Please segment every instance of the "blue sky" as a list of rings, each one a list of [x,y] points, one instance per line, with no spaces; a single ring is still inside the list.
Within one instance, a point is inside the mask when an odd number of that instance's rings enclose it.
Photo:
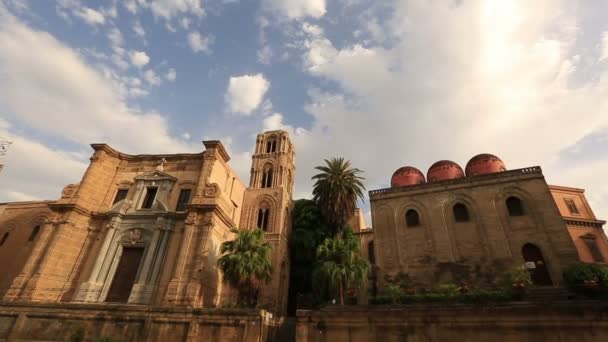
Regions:
[[[90,143],[105,142],[127,153],[169,153],[201,151],[203,139],[221,139],[231,152],[233,166],[246,184],[255,134],[266,129],[285,129],[291,133],[297,149],[296,197],[309,197],[313,167],[329,157],[343,156],[365,171],[367,189],[386,187],[394,170],[408,164],[425,171],[435,160],[451,159],[463,166],[476,153],[496,153],[511,169],[541,164],[549,183],[584,188],[598,217],[608,218],[608,183],[602,180],[608,168],[608,23],[603,19],[608,11],[608,2],[541,0],[537,1],[309,0],[154,0],[102,1],[64,0],[52,1],[0,0],[0,136],[13,141],[0,181],[0,201],[57,198],[63,185],[79,181],[91,154]]]

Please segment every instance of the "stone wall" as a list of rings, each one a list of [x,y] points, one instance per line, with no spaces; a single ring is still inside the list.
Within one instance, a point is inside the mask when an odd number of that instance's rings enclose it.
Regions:
[[[329,308],[318,311],[297,311],[297,342],[330,341],[353,342],[380,341],[384,342],[399,341],[414,341],[418,342],[437,341],[565,341],[587,342],[608,340],[608,303],[588,302],[569,302],[550,304],[535,304],[522,302],[497,305],[476,306],[472,305],[423,305],[394,306]]]
[[[446,181],[370,191],[370,199],[374,232],[374,239],[378,272],[378,288],[386,286],[386,277],[401,273],[409,275],[413,287],[432,287],[439,283],[458,283],[463,281],[476,286],[488,286],[505,268],[524,264],[523,247],[530,244],[539,249],[544,259],[542,263],[552,284],[559,286],[563,269],[578,261],[578,256],[567,229],[539,167],[528,168]],[[523,214],[510,214],[505,201],[512,196],[521,200]],[[466,207],[466,218],[457,220],[453,213],[456,204]],[[419,218],[418,223],[409,226],[406,221],[406,213],[411,210],[416,212]]]
[[[241,342],[266,341],[273,332],[274,321],[271,314],[258,310],[194,309],[122,305],[76,304],[0,304],[0,341],[38,340],[51,341],[71,341],[77,334],[82,336],[81,341],[96,341],[102,337],[109,337],[116,341],[230,341]]]

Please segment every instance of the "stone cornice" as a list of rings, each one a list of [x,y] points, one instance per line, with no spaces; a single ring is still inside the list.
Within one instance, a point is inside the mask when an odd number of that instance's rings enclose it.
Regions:
[[[237,225],[233,222],[232,218],[225,213],[220,207],[219,205],[215,204],[188,204],[188,210],[191,211],[201,210],[208,211],[210,210],[217,214],[217,218],[218,217],[229,227],[236,227]]]
[[[209,150],[215,149],[219,155],[223,160],[223,161],[227,163],[230,159],[230,157],[220,140],[209,140],[207,141],[203,141],[203,143],[206,149]]]
[[[564,217],[563,219],[567,225],[581,226],[588,227],[599,228],[601,229],[606,222],[606,221],[601,220],[589,219],[580,218]]]
[[[494,184],[503,182],[507,182],[518,179],[544,178],[541,167],[539,166],[525,168],[512,170],[489,174],[479,175],[454,179],[414,185],[373,190],[369,191],[370,201],[378,200],[408,194],[426,193],[431,192],[444,191],[450,189],[462,188],[488,184]]]
[[[100,143],[98,144],[91,144],[91,147],[96,151],[103,151],[109,155],[113,157],[117,158],[121,160],[134,161],[156,161],[160,159],[165,158],[168,162],[176,160],[193,159],[202,159],[204,152],[196,153],[165,154],[143,154],[133,155],[124,153],[119,151],[104,143]]]
[[[66,211],[70,210],[86,216],[89,217],[93,216],[93,212],[77,204],[73,203],[58,203],[54,202],[49,204],[49,208],[53,210],[60,211]]]

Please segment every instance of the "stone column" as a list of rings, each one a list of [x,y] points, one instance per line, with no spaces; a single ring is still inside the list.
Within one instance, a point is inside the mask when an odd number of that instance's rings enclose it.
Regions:
[[[121,219],[117,217],[114,217],[107,226],[106,234],[101,248],[90,275],[88,281],[80,285],[74,297],[74,302],[98,302],[100,299],[100,295],[107,277],[108,270],[117,250],[116,245],[111,245],[117,235]]]
[[[158,278],[161,266],[164,260],[167,242],[170,231],[170,222],[165,222],[164,217],[159,217],[156,224],[156,228],[149,246],[147,246],[147,250],[143,260],[143,264],[140,269],[137,279],[132,289],[128,303],[145,304],[150,304],[151,298],[156,286],[156,282]]]

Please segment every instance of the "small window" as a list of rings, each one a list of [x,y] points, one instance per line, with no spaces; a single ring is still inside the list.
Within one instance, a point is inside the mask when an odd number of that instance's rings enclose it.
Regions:
[[[147,187],[146,190],[146,194],[143,202],[141,208],[146,209],[147,209],[151,208],[154,202],[157,192],[158,188],[156,187]]]
[[[509,215],[512,216],[520,216],[524,215],[524,212],[522,202],[519,198],[512,196],[506,199],[506,206],[508,210]]]
[[[411,209],[406,212],[406,223],[408,227],[416,227],[420,225],[420,221],[418,212],[413,209]]]
[[[186,207],[189,202],[191,193],[191,189],[182,189],[180,192],[176,209],[176,211],[185,211]]]
[[[603,262],[605,261],[597,245],[597,244],[596,240],[594,236],[583,236],[582,239],[586,245],[590,252],[594,262]]]
[[[374,265],[375,263],[375,252],[374,241],[370,241],[368,244],[368,259],[370,263],[370,264]]]
[[[125,199],[126,199],[129,189],[119,189],[116,193],[113,203],[113,205]]]
[[[469,214],[467,208],[464,204],[460,203],[458,203],[454,205],[453,210],[454,218],[456,222],[465,222],[469,221]]]
[[[269,219],[269,209],[265,208],[258,210],[257,224],[257,228],[267,231],[268,227]]]
[[[569,198],[565,198],[564,200],[571,214],[575,215],[579,215],[580,213],[573,199]]]
[[[9,236],[9,232],[5,232],[3,236],[2,235],[2,239],[0,239],[0,246],[2,246],[8,238]]]
[[[28,239],[28,241],[34,241],[38,234],[40,230],[40,226],[35,226],[32,230],[32,231]]]

